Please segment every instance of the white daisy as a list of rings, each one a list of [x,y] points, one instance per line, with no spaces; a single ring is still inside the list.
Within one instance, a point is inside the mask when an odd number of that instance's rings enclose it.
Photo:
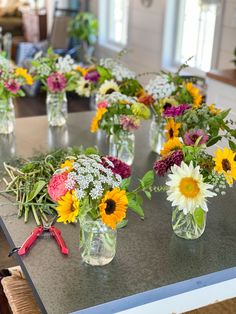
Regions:
[[[213,185],[209,184],[203,182],[203,177],[200,172],[200,167],[198,166],[194,168],[192,161],[189,166],[182,161],[181,166],[174,165],[171,169],[172,173],[168,176],[170,180],[165,184],[168,186],[167,195],[168,193],[168,200],[172,202],[172,206],[175,206],[179,208],[179,210],[183,210],[184,214],[193,213],[196,208],[200,207],[207,212],[207,207],[206,198],[216,196],[216,194],[209,189],[213,189]]]
[[[86,80],[85,79],[81,77],[79,81],[78,82],[77,89],[76,87],[76,92],[81,96],[90,97],[91,93],[91,85],[90,81]]]
[[[118,84],[113,80],[109,80],[111,81],[106,80],[100,87],[99,90],[100,95],[105,95],[112,94],[114,92],[119,92],[119,88]]]

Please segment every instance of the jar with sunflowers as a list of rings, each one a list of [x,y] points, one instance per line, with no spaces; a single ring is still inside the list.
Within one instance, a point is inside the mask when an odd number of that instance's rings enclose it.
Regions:
[[[56,210],[58,214],[58,222],[71,223],[80,222],[80,251],[82,259],[85,263],[95,266],[101,266],[110,263],[114,257],[116,252],[117,230],[127,224],[126,213],[128,206],[143,219],[144,215],[141,205],[142,199],[138,192],[145,191],[148,197],[151,195],[149,191],[154,179],[153,171],[149,171],[140,181],[140,185],[134,191],[127,191],[130,181],[131,170],[129,166],[118,159],[110,156],[106,157],[101,157],[95,153],[90,155],[81,155],[69,160],[66,160],[59,170],[55,172],[48,185],[48,192],[52,200],[57,203]]]
[[[193,109],[192,107],[186,108],[178,117],[181,121],[178,132],[178,137],[174,137],[165,143],[161,152],[162,157],[154,163],[154,169],[158,176],[164,176],[169,172],[168,179],[166,183],[168,199],[172,204],[173,208],[172,217],[172,226],[173,230],[177,236],[187,239],[195,239],[201,236],[205,229],[208,207],[208,198],[215,196],[225,194],[227,185],[232,186],[235,179],[236,181],[236,146],[235,141],[236,135],[234,122],[228,118],[229,110],[221,111],[213,105],[202,104],[197,108]],[[210,153],[208,147],[213,146],[211,152],[217,142],[218,146],[214,153]],[[228,143],[228,147],[221,147],[223,137]],[[175,122],[175,125],[180,122]]]

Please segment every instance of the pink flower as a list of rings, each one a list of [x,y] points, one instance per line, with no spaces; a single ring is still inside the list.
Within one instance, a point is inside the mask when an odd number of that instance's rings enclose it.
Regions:
[[[191,106],[187,104],[180,104],[182,105],[174,106],[167,106],[164,110],[164,116],[167,117],[175,117],[181,115],[187,110],[190,108],[191,108]]]
[[[97,105],[97,108],[107,108],[109,104],[108,103],[107,101],[101,101],[103,102],[99,102]]]
[[[51,198],[54,202],[57,202],[61,197],[65,195],[68,190],[67,189],[65,186],[65,183],[67,179],[68,175],[67,171],[62,173],[53,175],[49,182],[48,187],[48,193]]]
[[[88,80],[95,83],[99,80],[100,76],[100,75],[97,70],[95,70],[87,72],[84,78],[87,80]]]
[[[186,145],[191,146],[195,145],[196,142],[199,137],[201,137],[200,142],[199,140],[198,145],[200,145],[205,144],[208,140],[208,135],[204,133],[205,132],[201,129],[199,129],[195,130],[193,129],[185,133],[184,137],[184,141]]]
[[[57,72],[52,74],[47,78],[47,85],[50,92],[54,93],[61,92],[65,89],[66,85],[66,78],[61,74]]]
[[[163,157],[155,162],[153,168],[158,176],[164,176],[169,169],[174,165],[180,166],[180,165],[184,158],[183,153],[181,150],[177,150],[168,154],[167,156]]]
[[[111,169],[114,174],[116,174],[120,175],[122,179],[123,179],[127,178],[131,176],[131,167],[117,158],[112,156],[105,156],[107,157],[103,158],[103,166],[109,169]],[[110,160],[113,163],[114,167],[110,166],[106,159]]]
[[[15,80],[10,81],[12,82],[5,82],[4,85],[6,89],[10,92],[14,94],[17,94],[18,90],[19,92],[20,87],[19,83]]]
[[[123,115],[123,116],[120,117],[120,123],[122,126],[124,130],[131,132],[138,129],[140,125],[140,120],[135,117],[131,117]]]

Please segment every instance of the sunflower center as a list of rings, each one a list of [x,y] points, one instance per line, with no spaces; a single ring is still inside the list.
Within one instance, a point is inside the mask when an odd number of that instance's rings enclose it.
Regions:
[[[170,138],[173,138],[174,137],[174,133],[173,128],[170,128],[169,133]]]
[[[111,94],[116,91],[112,88],[109,88],[106,92],[106,94]]]
[[[163,107],[165,110],[171,108],[173,106],[171,104],[167,102]]]
[[[191,177],[186,177],[182,178],[179,185],[179,189],[180,191],[185,197],[190,198],[195,198],[199,193],[200,189],[197,181]]]
[[[222,167],[225,172],[232,170],[231,169],[231,165],[228,159],[223,159],[222,162]]]
[[[88,88],[89,86],[89,84],[87,83],[85,83],[84,88]]]
[[[116,204],[114,200],[110,199],[106,200],[107,207],[106,205],[105,211],[107,215],[111,215],[115,210],[116,208]]]

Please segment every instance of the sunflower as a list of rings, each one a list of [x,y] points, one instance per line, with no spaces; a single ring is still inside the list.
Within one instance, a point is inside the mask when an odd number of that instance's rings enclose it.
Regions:
[[[163,148],[160,153],[161,153],[162,156],[166,156],[169,152],[179,149],[183,148],[182,147],[182,144],[179,139],[178,137],[174,137],[170,139],[165,143]]]
[[[214,170],[218,173],[223,173],[229,185],[231,185],[233,184],[233,180],[236,180],[236,153],[226,147],[222,151],[219,147],[215,153],[215,155],[216,157],[212,159],[215,161],[215,166]]]
[[[99,208],[102,220],[105,224],[113,229],[115,229],[117,224],[123,220],[125,218],[126,214],[126,210],[128,205],[128,201],[125,190],[120,190],[119,188],[115,188],[111,191],[107,191],[105,195],[101,201],[100,205],[99,203]]]
[[[90,97],[91,93],[91,87],[92,89],[91,83],[90,81],[85,79],[82,76],[78,82],[77,89],[76,87],[76,92],[81,96]]]
[[[26,71],[28,70],[20,67],[18,67],[17,69],[16,67],[15,74],[16,76],[20,76],[20,77],[24,78],[24,79],[26,83],[26,84],[31,85],[33,84],[33,79],[31,75]]]
[[[91,123],[90,129],[92,133],[98,132],[97,131],[99,127],[99,122],[102,118],[103,116],[107,111],[107,109],[102,107],[100,108],[98,108],[96,114]]]
[[[221,109],[216,109],[214,104],[212,104],[208,106],[210,113],[213,113],[211,114],[216,115],[220,113],[221,111]]]
[[[79,201],[76,197],[74,192],[67,192],[64,196],[63,195],[59,201],[58,200],[58,205],[56,208],[59,218],[58,217],[57,222],[62,222],[66,224],[67,222],[72,223],[70,222],[75,222],[75,220],[79,213]]]
[[[67,172],[69,172],[73,170],[73,166],[74,160],[72,159],[68,160],[66,160],[63,164],[62,163],[60,167],[63,168],[67,168],[66,171]]]
[[[209,209],[207,209],[206,198],[211,197],[217,195],[213,192],[209,190],[214,187],[211,185],[203,182],[203,177],[200,172],[200,167],[198,166],[194,168],[192,161],[189,166],[182,161],[181,166],[174,165],[171,169],[172,173],[168,175],[169,181],[165,182],[168,187],[167,193],[168,195],[168,200],[172,202],[172,206],[178,206],[179,210],[183,210],[184,214],[193,213],[196,208],[201,208],[206,211]]]
[[[200,93],[198,88],[193,86],[194,85],[190,82],[186,83],[186,89],[192,97],[193,99],[193,104],[195,108],[198,108],[200,105],[202,101],[202,95]]]
[[[113,80],[109,80],[111,81],[106,80],[100,87],[99,91],[100,95],[104,96],[105,95],[112,94],[114,92],[119,92],[119,87],[117,83]]]
[[[165,127],[166,132],[166,136],[167,140],[171,139],[175,137],[178,137],[179,133],[179,128],[181,127],[181,123],[175,123],[174,119],[173,118],[169,118],[167,123]]]

